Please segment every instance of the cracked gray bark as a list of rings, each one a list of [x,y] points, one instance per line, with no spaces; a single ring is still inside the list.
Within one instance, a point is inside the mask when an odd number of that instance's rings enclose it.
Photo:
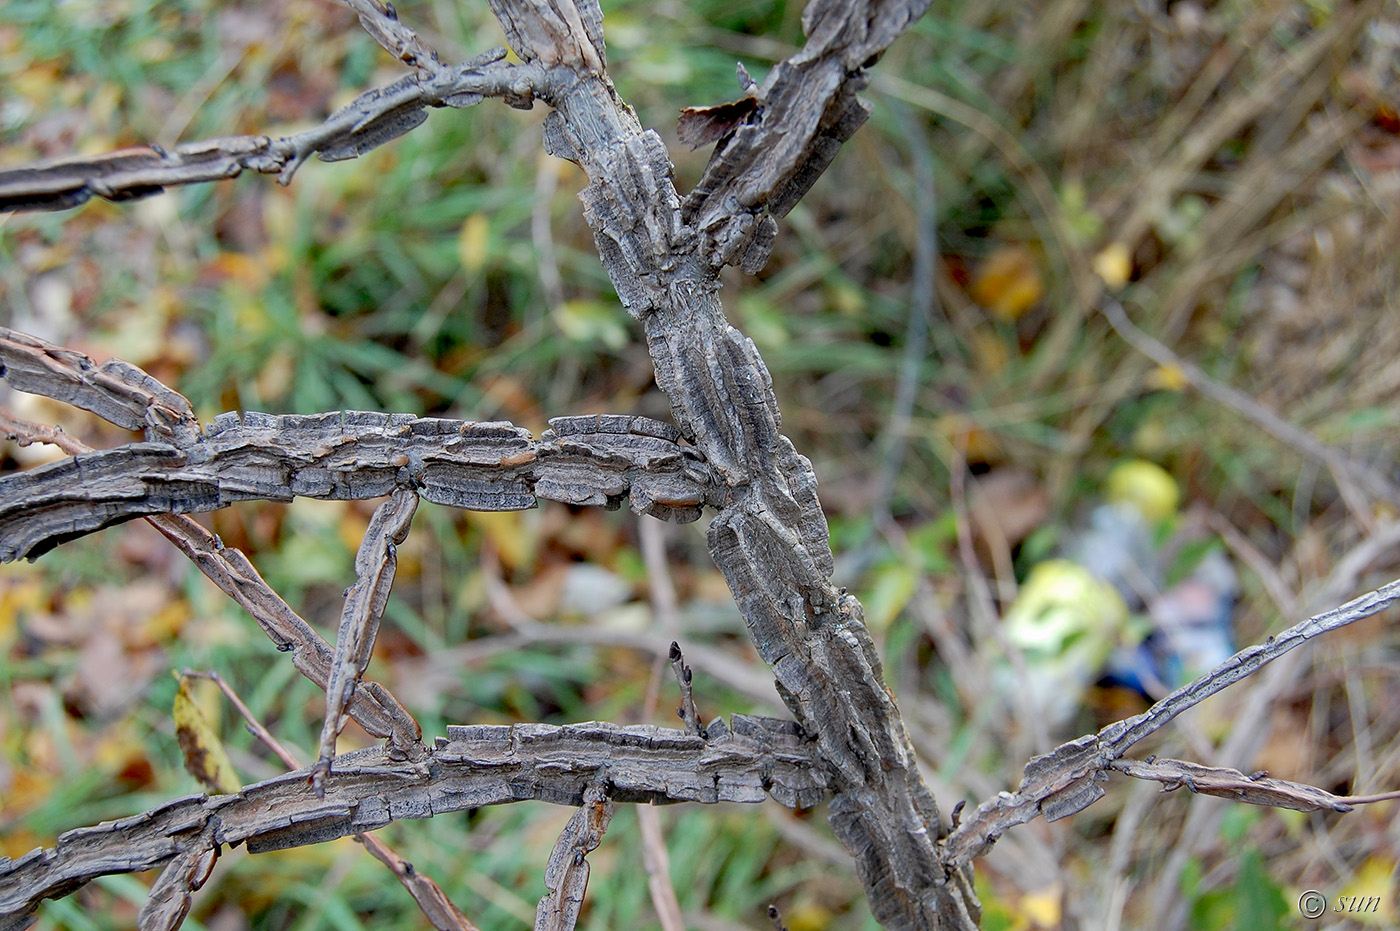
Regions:
[[[145,442],[92,452],[0,478],[0,561],[35,557],[68,540],[128,520],[153,514],[207,512],[244,500],[290,501],[294,496],[357,501],[391,494],[397,487],[410,486],[429,502],[474,510],[516,510],[534,507],[539,499],[616,508],[626,499],[633,511],[682,522],[697,520],[703,504],[723,500],[723,492],[697,450],[678,444],[675,428],[643,417],[601,415],[555,418],[541,440],[508,423],[477,423],[400,414],[348,411],[312,415],[222,414],[201,433],[194,422],[185,425],[192,435],[180,444]],[[52,396],[54,385],[10,382]]]
[[[0,928],[21,927],[42,899],[64,895],[98,876],[156,868],[178,857],[176,876],[188,875],[197,850],[205,850],[211,842],[233,846],[244,842],[253,853],[321,842],[381,827],[395,819],[428,817],[469,808],[531,800],[578,807],[596,790],[615,802],[662,803],[758,802],[769,796],[789,807],[812,807],[828,794],[827,775],[811,744],[791,722],[734,714],[731,728],[718,719],[707,728],[708,740],[682,730],[597,723],[562,726],[535,725],[450,727],[421,761],[404,761],[379,748],[347,753],[337,759],[335,778],[327,780],[323,799],[309,788],[307,769],[246,786],[234,796],[185,796],[133,817],[64,833],[53,848],[40,848],[16,860],[0,859]]]
[[[294,667],[324,690],[328,687],[335,661],[333,648],[262,579],[254,566],[239,549],[224,546],[219,538],[184,515],[159,515],[148,518],[154,527],[174,543],[208,578],[249,613],[280,652],[291,652]],[[346,712],[372,736],[389,740],[389,750],[396,758],[417,759],[422,757],[420,724],[382,684],[364,679],[349,699]]]
[[[205,576],[254,617],[260,627],[281,652],[291,652],[295,668],[325,690],[329,680],[332,651],[325,641],[264,581],[241,551],[226,546],[213,534],[184,515],[154,514],[145,519],[188,557]],[[372,736],[387,738],[396,752],[408,756],[421,755],[419,724],[380,683],[369,681],[355,695],[347,711]],[[25,445],[31,442],[54,443],[72,456],[91,454],[91,448],[55,428],[23,422],[0,410],[0,428]]]
[[[150,891],[138,915],[138,927],[143,931],[173,931],[181,925],[192,904],[192,893],[202,887],[211,873],[219,855],[219,849],[213,838],[212,825],[207,825],[198,838],[168,861]]]
[[[547,150],[580,163],[591,179],[580,197],[606,268],[629,313],[642,322],[660,385],[684,437],[696,444],[730,490],[731,500],[709,527],[710,552],[726,577],[762,658],[771,665],[789,707],[817,741],[837,789],[829,814],[833,829],[854,858],[876,918],[890,928],[962,928],[975,926],[980,910],[966,866],[944,865],[937,844],[947,832],[917,764],[856,601],[831,585],[832,555],[810,465],[779,432],[780,416],[768,373],[753,343],[727,323],[718,299],[718,264],[734,261],[756,268],[774,227],[767,213],[788,208],[832,158],[836,144],[857,125],[855,94],[864,69],[923,8],[912,3],[862,4],[818,1],[804,16],[809,42],[793,59],[777,67],[758,92],[755,115],[713,159],[705,179],[683,208],[664,146],[655,132],[645,131],[605,78],[569,56],[570,42],[536,38],[515,24],[531,22],[542,4],[518,0],[493,0],[492,5],[525,62],[572,62],[549,70],[537,94],[556,108],[545,124]]]
[[[586,790],[583,804],[567,823],[551,853],[545,872],[545,886],[549,891],[538,904],[534,931],[573,931],[583,902],[590,871],[586,856],[598,846],[615,809],[598,785]]]
[[[197,424],[188,400],[134,365],[115,359],[98,364],[84,354],[55,345],[31,335],[0,326],[0,376],[17,390],[45,396],[88,411],[124,429],[143,432],[149,441],[166,441],[179,445],[190,441],[197,432]]]
[[[337,739],[348,720],[345,713],[371,659],[373,647],[397,568],[397,546],[406,539],[419,498],[409,487],[399,487],[376,511],[364,535],[355,559],[356,582],[346,593],[330,676],[326,686],[326,713],[320,740],[318,761],[313,768],[312,783],[318,797],[324,795],[324,780],[330,774]]]

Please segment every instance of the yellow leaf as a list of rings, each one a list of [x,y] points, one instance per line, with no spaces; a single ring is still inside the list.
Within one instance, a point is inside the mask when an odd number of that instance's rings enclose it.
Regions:
[[[1163,390],[1180,392],[1189,384],[1183,371],[1178,366],[1172,365],[1160,366],[1149,372],[1145,380],[1147,387],[1157,390]]]
[[[1133,460],[1116,465],[1106,479],[1105,498],[1112,503],[1124,503],[1132,506],[1152,525],[1175,513],[1179,504],[1180,494],[1174,479],[1162,468],[1144,460]]]
[[[1037,928],[1058,928],[1061,923],[1061,890],[1056,886],[1052,886],[1038,892],[1026,895],[1021,899],[1020,906],[1022,911]]]
[[[217,735],[197,703],[189,688],[189,678],[175,673],[179,685],[173,708],[177,737],[184,759],[186,770],[213,793],[230,794],[239,790],[241,783]]]
[[[783,911],[782,916],[783,924],[791,931],[821,931],[831,926],[834,916],[829,909],[815,902],[803,902]]]
[[[969,293],[975,301],[990,311],[994,317],[1005,322],[1015,321],[1037,303],[1044,296],[1044,285],[1035,256],[1026,245],[1016,244],[998,248],[984,260],[972,282]]]
[[[539,539],[537,528],[528,526],[522,512],[489,512],[467,511],[466,516],[469,523],[478,527],[492,543],[504,568],[514,570],[533,562]]]
[[[477,212],[468,216],[463,224],[459,235],[458,250],[461,263],[468,274],[475,274],[483,268],[486,262],[489,242],[489,221],[485,214]]]
[[[971,341],[972,355],[978,370],[991,375],[997,375],[1004,369],[1008,360],[1008,352],[1004,342],[997,333],[988,328],[980,328],[973,331]]]
[[[1121,288],[1130,280],[1133,269],[1131,255],[1126,245],[1118,241],[1110,244],[1096,255],[1092,263],[1093,270],[1104,282],[1107,287],[1115,290]]]
[[[1394,928],[1397,916],[1397,906],[1391,882],[1396,869],[1396,862],[1379,855],[1373,855],[1364,863],[1344,889],[1331,899],[1329,910],[1335,914],[1344,914],[1358,923],[1377,927]]]

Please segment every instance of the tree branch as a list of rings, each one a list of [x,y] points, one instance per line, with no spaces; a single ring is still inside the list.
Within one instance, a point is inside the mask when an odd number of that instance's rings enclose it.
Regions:
[[[944,870],[934,844],[945,831],[933,798],[918,773],[914,755],[856,601],[830,584],[833,567],[826,524],[810,464],[779,431],[781,420],[771,378],[753,343],[728,324],[718,299],[717,255],[730,262],[776,230],[770,218],[757,222],[764,207],[785,210],[805,191],[864,116],[852,93],[862,70],[922,8],[896,2],[872,7],[852,0],[819,0],[803,19],[812,39],[781,77],[770,76],[761,132],[741,128],[726,150],[747,156],[706,173],[714,184],[683,208],[660,137],[642,127],[605,77],[593,73],[585,57],[561,57],[593,38],[523,35],[511,39],[525,61],[561,56],[541,86],[541,97],[557,108],[545,121],[545,149],[582,165],[591,180],[580,196],[606,269],[626,308],[644,327],[657,378],[683,436],[695,442],[729,490],[730,499],[709,527],[708,541],[763,659],[772,666],[785,701],[817,740],[838,792],[829,812],[834,831],[854,858],[876,918],[891,928],[971,928],[980,910],[968,871]],[[544,0],[495,0],[492,7],[507,25],[550,14]],[[572,0],[549,0],[549,9],[574,7]],[[596,10],[596,2],[583,1],[577,10]]]
[[[183,797],[133,817],[66,832],[52,849],[39,848],[18,859],[0,858],[0,914],[17,920],[31,913],[43,899],[68,894],[98,876],[152,869],[208,845],[207,830],[215,844],[246,845],[254,853],[316,843],[381,827],[395,819],[429,817],[454,811],[532,799],[579,807],[590,789],[601,786],[604,797],[619,802],[759,802],[769,795],[787,807],[811,807],[825,798],[828,780],[815,750],[790,721],[734,715],[731,730],[720,719],[709,726],[710,740],[680,730],[596,723],[562,726],[534,725],[449,727],[420,764],[395,759],[391,752],[375,748],[344,754],[325,783],[325,798],[316,798],[305,769],[250,785],[234,795]]]
[[[802,25],[808,41],[798,53],[776,65],[756,92],[757,106],[748,122],[718,144],[702,178],[685,200],[681,217],[702,235],[701,253],[710,265],[739,264],[747,272],[756,273],[765,263],[777,231],[773,217],[784,217],[830,165],[841,145],[866,121],[871,108],[855,96],[866,84],[866,70],[928,8],[929,0],[812,0],[803,11]]]
[[[45,396],[90,412],[124,429],[144,432],[148,440],[186,444],[198,436],[198,424],[188,400],[134,365],[112,358],[99,365],[86,355],[6,327],[0,327],[0,376],[18,391]]]
[[[675,428],[639,416],[601,415],[555,418],[540,441],[507,422],[478,423],[401,414],[347,411],[313,415],[221,414],[195,439],[181,446],[147,442],[91,452],[0,478],[0,561],[36,557],[66,541],[124,521],[155,514],[207,512],[244,500],[290,501],[294,496],[355,501],[383,496],[400,487],[414,487],[427,501],[454,507],[491,511],[529,509],[541,498],[577,505],[618,506],[625,497],[635,512],[683,522],[698,519],[703,503],[724,500],[719,485],[695,449],[679,445]]]
[[[480,931],[451,901],[438,884],[411,864],[384,842],[371,833],[354,834],[354,840],[363,845],[367,853],[386,866],[413,898],[434,928],[440,931]],[[216,672],[211,670],[203,673],[186,670],[181,675],[207,678],[216,684],[241,715],[248,729],[261,741],[291,770],[301,769],[301,765],[292,755],[262,724],[227,682]]]
[[[1006,830],[1042,815],[1052,821],[1076,813],[1102,797],[1109,768],[1146,779],[1165,775],[1185,785],[1195,771],[1132,761],[1116,763],[1129,748],[1199,702],[1244,679],[1311,639],[1371,616],[1400,601],[1400,579],[1333,609],[1310,618],[1259,644],[1245,648],[1208,673],[1166,696],[1141,714],[1110,725],[1095,734],[1086,735],[1031,760],[1025,767],[1023,779],[1015,792],[1003,792],[983,803],[943,841],[941,855],[954,868],[984,854]],[[1201,784],[1237,792],[1239,783],[1231,784],[1220,772],[1208,772]],[[1322,791],[1287,783],[1286,791],[1302,797]],[[1279,804],[1256,801],[1267,796],[1267,786],[1261,786],[1254,796],[1241,799],[1259,804]],[[1341,810],[1331,803],[1317,806]],[[1332,796],[1340,804],[1348,804],[1347,800]]]
[[[410,28],[400,20],[393,4],[382,4],[377,0],[343,0],[346,6],[355,12],[363,29],[384,48],[405,64],[433,73],[439,72],[444,68],[436,51],[430,47]]]
[[[319,758],[312,770],[312,782],[318,797],[323,795],[325,777],[330,773],[337,739],[346,722],[345,712],[369,663],[382,616],[391,590],[397,567],[397,546],[406,539],[419,498],[409,487],[396,488],[391,498],[378,507],[364,535],[355,560],[357,581],[346,593],[329,680],[326,687],[326,713],[320,738]]]
[[[539,902],[534,931],[573,931],[583,902],[590,870],[586,855],[597,848],[613,814],[614,807],[601,788],[595,785],[585,791],[583,804],[567,823],[550,855],[545,872],[545,886],[549,891]]]
[[[494,49],[461,64],[409,75],[385,87],[368,91],[312,129],[276,140],[264,135],[233,136],[179,144],[168,150],[158,145],[137,146],[94,157],[64,158],[0,171],[0,211],[59,210],[79,206],[94,196],[120,202],[163,192],[166,186],[216,181],[236,177],[245,170],[277,175],[280,184],[288,184],[301,164],[315,154],[324,162],[355,158],[414,129],[427,119],[426,108],[466,108],[488,97],[500,97],[513,106],[529,107],[541,72],[537,66],[505,64],[503,49]]]

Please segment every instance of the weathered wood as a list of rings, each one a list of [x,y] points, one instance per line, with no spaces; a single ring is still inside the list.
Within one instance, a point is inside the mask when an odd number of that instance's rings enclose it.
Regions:
[[[34,336],[0,326],[0,377],[17,390],[49,397],[91,412],[124,429],[145,432],[148,440],[169,442],[179,445],[194,439],[199,429],[188,399],[162,384],[134,365],[113,358],[99,365],[85,355],[50,343]]]
[[[586,791],[583,804],[567,823],[553,849],[546,867],[544,880],[548,892],[538,904],[534,931],[573,931],[583,902],[590,871],[587,854],[597,848],[613,814],[614,807],[603,792],[601,786],[595,786]]]
[[[313,415],[223,414],[182,446],[148,442],[95,451],[0,478],[0,561],[35,557],[68,540],[128,520],[154,514],[207,512],[244,500],[287,501],[297,497],[360,501],[410,486],[429,502],[477,510],[515,510],[534,507],[538,499],[617,508],[625,498],[633,511],[680,522],[698,519],[703,504],[725,498],[698,450],[678,444],[674,429],[642,417],[604,414],[555,419],[540,441],[507,422],[475,423],[402,414],[344,411]]]
[[[263,580],[253,565],[239,549],[224,546],[219,538],[187,517],[176,515],[159,515],[148,518],[152,525],[175,544],[209,579],[251,615],[280,652],[290,652],[294,667],[323,690],[329,686],[334,652],[324,639]],[[363,680],[351,697],[346,712],[372,736],[388,739],[390,752],[397,758],[420,759],[425,752],[419,743],[422,731],[417,721],[381,683]]]
[[[947,831],[922,777],[856,602],[831,585],[832,556],[810,464],[779,431],[781,420],[770,376],[752,342],[728,324],[719,301],[717,264],[745,254],[771,221],[770,210],[786,210],[829,162],[839,142],[863,120],[853,95],[864,69],[922,9],[917,4],[819,0],[803,19],[810,37],[802,52],[777,67],[757,95],[763,116],[737,131],[691,198],[682,205],[664,146],[656,133],[644,130],[605,77],[577,58],[550,69],[536,92],[556,108],[546,122],[546,145],[553,153],[578,161],[591,180],[579,196],[609,276],[630,314],[642,322],[660,385],[683,435],[694,443],[730,490],[730,500],[709,528],[710,549],[793,713],[816,738],[838,791],[831,810],[832,828],[853,855],[876,917],[890,928],[969,928],[980,912],[968,868],[946,869],[936,843]],[[495,0],[492,7],[504,21],[526,21],[541,14],[541,0]],[[514,50],[527,62],[558,54],[568,44],[552,37],[546,53],[526,34]]]
[[[207,823],[196,840],[185,845],[178,854],[168,861],[150,891],[138,915],[139,931],[172,931],[180,927],[192,904],[192,893],[202,887],[211,873],[219,855],[219,848],[213,839],[213,823]]]
[[[413,129],[427,118],[426,108],[469,107],[490,96],[517,102],[533,78],[533,69],[503,62],[504,51],[497,49],[455,66],[440,65],[405,77],[388,86],[367,91],[315,128],[291,136],[273,139],[265,135],[242,135],[183,143],[167,149],[154,143],[96,156],[62,158],[0,172],[0,211],[57,210],[79,206],[95,196],[114,201],[125,201],[160,193],[168,186],[215,181],[238,177],[244,170],[276,175],[286,185],[300,165],[314,154],[327,162],[356,157]]]
[[[419,499],[410,488],[400,487],[376,511],[363,537],[355,558],[356,582],[347,592],[336,640],[331,672],[326,687],[326,713],[320,738],[319,757],[312,771],[313,786],[319,796],[334,759],[336,739],[347,722],[345,713],[371,659],[374,643],[397,569],[397,546],[406,539]]]
[[[811,465],[780,432],[781,418],[771,378],[753,343],[727,323],[718,297],[720,265],[735,263],[752,272],[762,267],[782,217],[810,187],[869,111],[856,97],[868,67],[925,8],[927,0],[815,0],[803,16],[807,45],[769,74],[739,126],[722,140],[699,186],[683,200],[673,184],[671,163],[659,136],[643,129],[606,76],[601,13],[596,0],[491,0],[522,65],[510,71],[511,86],[493,86],[513,106],[540,99],[555,107],[544,123],[547,150],[581,164],[591,180],[580,196],[606,270],[629,313],[639,321],[681,436],[698,450],[706,488],[679,501],[649,493],[639,506],[633,485],[610,492],[598,484],[598,463],[617,455],[603,430],[586,438],[556,430],[560,452],[573,452],[587,482],[538,474],[531,492],[524,476],[548,458],[524,436],[496,435],[486,461],[451,462],[451,481],[431,482],[424,457],[382,461],[352,478],[319,469],[308,486],[321,490],[359,485],[386,493],[407,474],[424,497],[451,496],[458,506],[499,508],[512,494],[469,470],[485,466],[493,482],[513,483],[519,502],[532,495],[599,504],[627,490],[635,508],[712,505],[721,510],[709,528],[708,541],[764,660],[772,665],[781,693],[820,753],[821,782],[836,792],[829,819],[854,859],[876,917],[890,929],[972,928],[980,915],[967,861],[948,858],[938,843],[948,832],[924,783],[857,602],[830,583],[834,559]],[[336,769],[322,806],[296,810],[282,827],[256,837],[256,850],[339,835],[350,821],[391,817],[384,805],[367,815],[335,793],[359,777]],[[415,111],[392,92],[368,102],[353,130],[315,141],[320,151],[353,153],[404,130]],[[781,784],[772,771],[757,786],[684,786],[680,795],[706,800],[762,794],[763,784],[797,802],[811,794]],[[629,785],[614,742],[597,761],[607,767],[608,797],[622,801],[655,798],[653,789]],[[532,796],[579,805],[583,790],[550,784]],[[269,479],[253,470],[242,481],[260,492],[292,486],[292,476]],[[370,32],[402,58],[403,37],[379,21]],[[570,773],[590,769],[577,740],[565,742]],[[504,800],[475,786],[474,805]],[[732,736],[713,723],[707,731],[716,745]],[[432,810],[434,797],[406,804],[406,811]],[[449,780],[433,780],[431,791],[453,793]],[[375,19],[385,12],[363,0],[354,0]],[[414,444],[411,433],[394,437],[395,448]],[[226,494],[217,482],[207,496]]]
[[[53,848],[39,848],[16,860],[0,857],[0,914],[18,922],[46,898],[66,895],[97,876],[156,868],[207,844],[205,830],[217,844],[246,844],[252,853],[305,845],[379,828],[395,819],[422,818],[464,809],[529,800],[579,807],[593,790],[614,801],[664,804],[680,802],[759,802],[769,796],[789,807],[811,807],[827,796],[827,776],[811,742],[797,733],[791,722],[735,715],[732,729],[713,726],[710,740],[677,729],[592,723],[558,727],[539,725],[449,727],[421,762],[395,760],[387,750],[367,749],[342,755],[325,783],[325,798],[316,797],[305,769],[249,785],[233,796],[187,796],[133,817],[64,833]]]

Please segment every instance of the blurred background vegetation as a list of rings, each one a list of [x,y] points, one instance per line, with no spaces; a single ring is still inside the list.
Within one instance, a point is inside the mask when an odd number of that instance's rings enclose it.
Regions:
[[[1343,452],[1392,476],[1400,433],[1397,284],[1400,273],[1400,7],[1389,1],[937,3],[873,70],[871,120],[782,227],[774,258],[757,278],[727,277],[725,306],[771,367],[788,434],[815,465],[845,585],[861,597],[927,775],[945,809],[1013,786],[1036,749],[1146,707],[1146,698],[1081,668],[1064,681],[1070,716],[1050,723],[1018,696],[1000,623],[1037,565],[1069,550],[1122,462],[1154,462],[1175,486],[1153,523],[1153,558],[1165,586],[1217,551],[1234,566],[1240,598],[1221,609],[1239,644],[1253,642],[1394,575],[1395,507],[1339,485],[1335,474],[1127,346],[1097,312],[1109,293],[1174,352]],[[469,111],[438,111],[413,134],[354,162],[306,165],[287,189],[261,176],[59,214],[0,217],[0,322],[102,358],[121,356],[185,392],[199,411],[377,409],[513,422],[539,432],[550,416],[609,411],[668,417],[645,351],[600,267],[575,197],[584,176],[540,149],[541,108],[522,114],[489,101]],[[691,652],[702,713],[781,712],[696,526],[662,528],[663,571],[633,515],[548,506],[521,514],[464,514],[424,505],[407,544],[371,675],[391,686],[433,735],[450,722],[668,721],[674,684],[657,678],[656,649],[675,635]],[[175,669],[217,669],[282,740],[311,756],[324,697],[152,529],[134,522],[0,572],[0,854],[17,856],[70,828],[134,813],[199,786],[183,771],[171,721]],[[0,9],[0,166],[139,143],[301,129],[402,71],[330,0],[257,5],[199,0],[9,0]],[[1395,925],[1400,828],[1392,802],[1341,816],[1265,811],[1114,780],[1108,798],[1070,821],[1019,828],[978,865],[987,927],[1295,928],[1300,890],[1382,896],[1382,911],[1353,920]],[[1400,787],[1400,642],[1389,614],[1336,636],[1194,713],[1140,749],[1366,793]],[[767,927],[763,907],[777,902],[791,930],[876,927],[820,809],[795,815],[773,807],[663,810],[673,881],[690,928]],[[622,94],[670,144],[682,192],[697,180],[707,155],[674,144],[677,109],[734,99],[736,59],[758,79],[800,42],[800,4],[760,0],[605,2],[611,72]],[[308,849],[224,857],[186,926],[211,929],[424,928],[422,915],[382,868],[347,840]],[[529,925],[549,849],[569,811],[528,804],[393,825],[380,833],[485,930]],[[236,506],[203,519],[329,635],[372,502]],[[632,811],[622,810],[596,853],[584,928],[655,928]],[[451,61],[503,41],[483,3],[403,0],[399,12]],[[42,910],[42,929],[130,928],[152,875],[109,878]],[[246,783],[280,770],[214,691],[197,692]],[[104,446],[131,439],[62,406],[9,392],[5,406]],[[53,453],[2,444],[0,469],[28,468]],[[678,619],[657,610],[653,585],[668,579],[679,595]],[[342,749],[369,740],[351,726]]]

